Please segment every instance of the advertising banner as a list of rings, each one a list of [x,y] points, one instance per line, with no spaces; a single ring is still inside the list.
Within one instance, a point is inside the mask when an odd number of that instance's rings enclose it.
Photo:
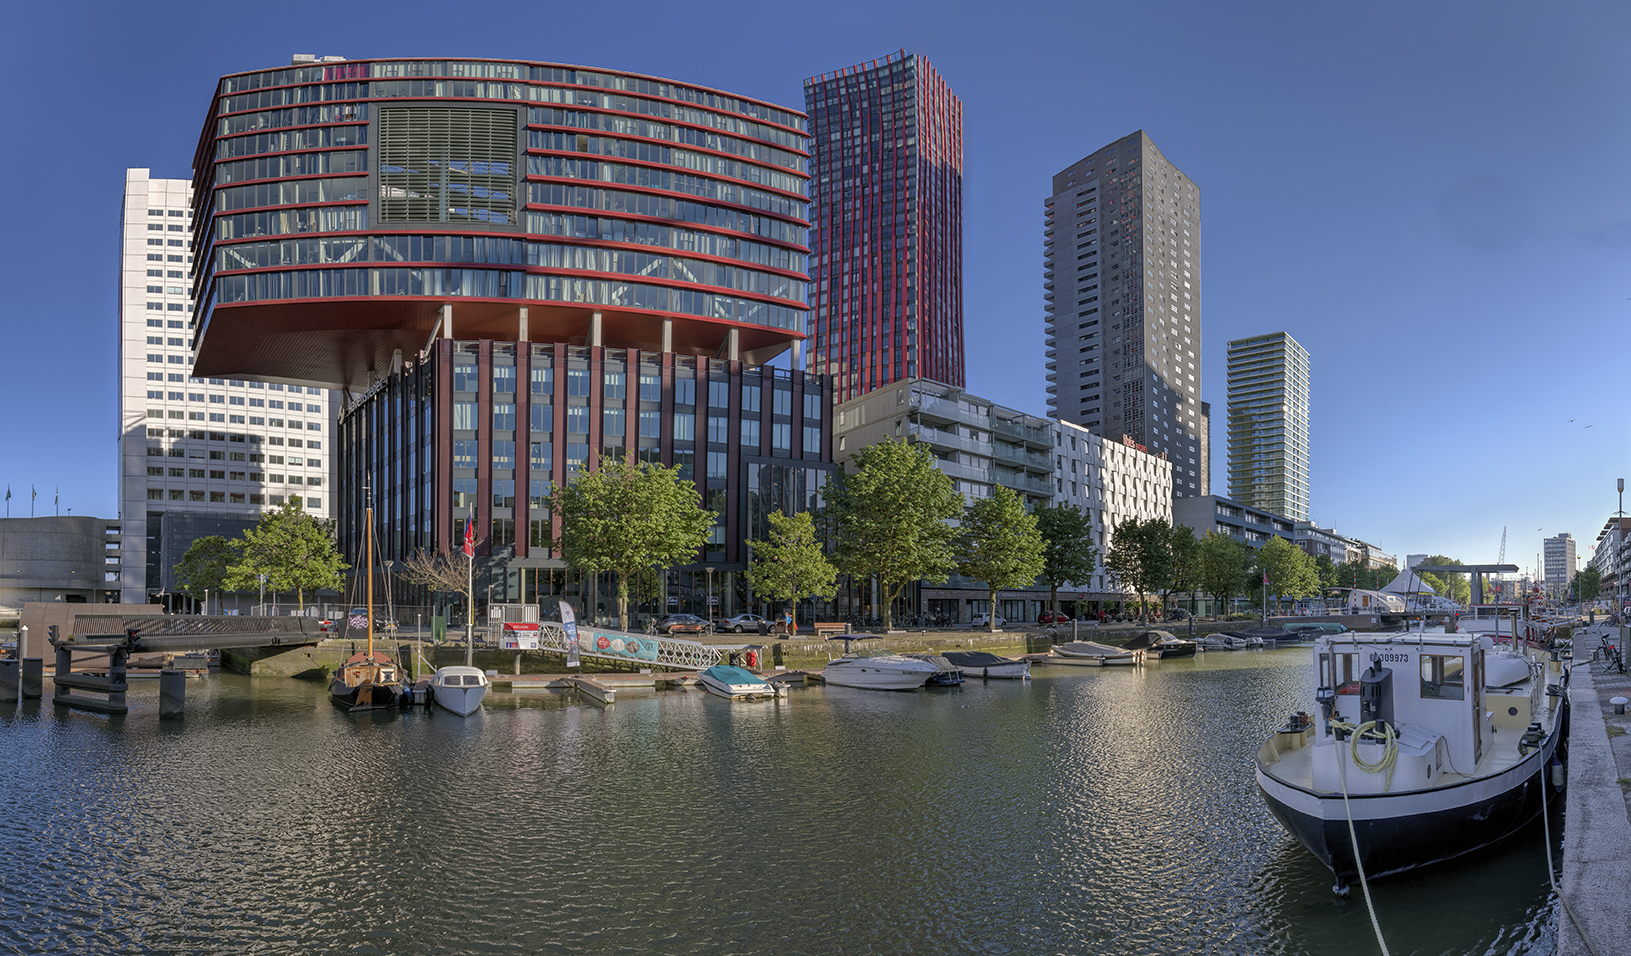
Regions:
[[[566,652],[566,667],[580,667],[578,635],[574,611],[569,603],[562,601],[559,603],[563,628],[566,636],[567,647]]]
[[[533,650],[539,648],[539,623],[534,623],[513,622],[504,624],[501,640],[502,649],[521,650]]]

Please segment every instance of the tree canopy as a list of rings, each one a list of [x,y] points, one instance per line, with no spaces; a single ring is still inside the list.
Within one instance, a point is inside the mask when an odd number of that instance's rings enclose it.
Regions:
[[[1035,516],[1026,512],[1023,499],[1009,488],[998,485],[990,496],[978,499],[965,513],[960,530],[958,569],[964,576],[987,583],[989,598],[988,630],[997,630],[997,595],[1001,590],[1022,587],[1033,583],[1045,567],[1045,544]]]
[[[824,554],[811,513],[802,512],[789,516],[778,510],[767,516],[770,527],[770,539],[753,542],[753,561],[747,572],[748,579],[754,590],[775,599],[791,602],[795,614],[798,600],[809,595],[829,599],[836,595],[837,570]]]
[[[1045,542],[1043,568],[1038,577],[1050,587],[1050,607],[1057,613],[1059,588],[1068,582],[1086,587],[1095,570],[1097,561],[1097,550],[1093,544],[1090,517],[1073,505],[1061,504],[1036,508],[1033,513],[1038,530]]]
[[[206,598],[209,592],[220,593],[226,586],[228,577],[239,556],[232,543],[220,536],[211,535],[198,538],[188,548],[181,560],[174,568],[178,589],[194,598]]]
[[[1296,598],[1314,595],[1319,591],[1320,581],[1312,559],[1301,549],[1291,542],[1278,536],[1271,536],[1258,551],[1257,565],[1268,578],[1267,592],[1280,598]]]
[[[1213,530],[1199,540],[1197,557],[1199,588],[1212,597],[1220,615],[1227,606],[1229,601],[1247,588],[1247,570],[1252,559],[1249,546],[1225,533]]]
[[[1171,559],[1169,576],[1161,592],[1163,613],[1167,610],[1168,597],[1174,593],[1192,593],[1199,589],[1200,571],[1199,541],[1195,537],[1193,529],[1185,525],[1172,525],[1168,534],[1168,548]]]
[[[1112,542],[1105,558],[1106,566],[1124,586],[1132,589],[1138,596],[1141,609],[1145,603],[1146,595],[1158,593],[1172,577],[1171,526],[1166,520],[1153,517],[1147,520],[1131,519],[1118,525],[1112,534]]]
[[[1589,566],[1576,574],[1573,582],[1579,602],[1589,602],[1595,600],[1602,592],[1600,571],[1595,566]]]
[[[340,590],[344,585],[341,572],[351,567],[342,560],[337,548],[333,521],[320,520],[305,513],[300,496],[290,496],[283,506],[263,514],[256,527],[246,530],[237,546],[241,557],[228,573],[225,585],[241,591],[258,587],[260,575],[265,575],[267,587],[274,591],[294,591],[299,605],[303,610],[304,594],[320,590]]]
[[[928,447],[888,439],[862,449],[853,457],[854,471],[839,473],[827,488],[827,502],[838,536],[836,562],[839,569],[858,578],[876,578],[883,597],[883,616],[886,628],[892,625],[892,606],[907,583],[919,579],[942,584],[956,566],[956,529],[947,523],[962,515],[963,500],[948,476],[934,467]]]
[[[605,456],[595,470],[581,472],[569,483],[551,493],[551,513],[560,517],[562,529],[556,544],[567,566],[581,572],[617,572],[619,627],[628,630],[628,602],[630,581],[648,569],[664,569],[694,560],[716,519],[715,513],[703,508],[694,482],[680,478],[679,466],[665,467],[651,462]]]

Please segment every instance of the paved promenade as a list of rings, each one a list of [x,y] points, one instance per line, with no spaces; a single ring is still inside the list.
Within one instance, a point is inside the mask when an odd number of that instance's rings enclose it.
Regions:
[[[1559,956],[1607,956],[1631,953],[1631,794],[1622,782],[1631,780],[1631,715],[1615,715],[1609,701],[1616,696],[1631,697],[1631,678],[1602,662],[1589,663],[1605,635],[1617,635],[1617,630],[1600,625],[1577,630],[1574,642],[1575,665],[1571,680],[1571,719],[1566,822],[1562,869],[1562,892],[1575,917],[1579,919],[1590,942],[1589,950],[1567,913],[1559,913]]]

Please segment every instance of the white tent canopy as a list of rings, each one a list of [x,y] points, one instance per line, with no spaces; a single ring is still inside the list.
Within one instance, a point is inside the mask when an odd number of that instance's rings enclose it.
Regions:
[[[1408,569],[1399,573],[1393,581],[1384,587],[1383,591],[1396,594],[1418,593],[1437,594],[1436,589],[1428,585],[1413,571]]]

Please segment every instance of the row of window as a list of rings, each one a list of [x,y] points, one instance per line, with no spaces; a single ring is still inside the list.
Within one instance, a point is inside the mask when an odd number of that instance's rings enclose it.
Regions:
[[[268,436],[189,429],[167,429],[155,427],[147,427],[146,434],[149,439],[171,438],[203,441],[254,444],[285,445],[285,436],[275,435]],[[147,454],[152,457],[187,457],[204,458],[203,450],[178,447],[171,448],[168,452],[162,447],[150,446]],[[317,439],[306,439],[287,437],[287,447],[295,448],[321,449],[321,442]],[[244,452],[211,452],[208,457],[218,460],[243,461]],[[252,452],[249,461],[259,461]],[[316,463],[316,459],[307,459],[308,463]]]
[[[335,81],[375,78],[445,77],[517,80],[623,91],[654,98],[698,105],[712,111],[740,114],[796,130],[807,129],[804,117],[775,107],[650,78],[619,75],[579,69],[517,63],[440,61],[352,62],[308,67],[296,67],[223,79],[221,87],[222,96],[219,113],[311,102],[405,95],[399,85]],[[733,117],[692,109],[669,102],[629,101],[625,96],[604,100],[566,100],[575,104],[661,115],[693,123],[715,125],[732,132],[761,135]],[[586,97],[585,91],[552,87],[530,87],[515,99],[563,101],[558,97]],[[265,87],[323,83],[275,90]],[[467,92],[467,84],[453,84],[451,89]]]
[[[569,207],[644,216],[649,218],[693,223],[756,236],[801,247],[806,245],[808,228],[803,222],[794,223],[741,211],[667,196],[655,196],[618,190],[539,183],[530,183],[528,201],[536,205]],[[529,212],[527,231],[544,232],[543,223],[533,226],[533,215]]]
[[[281,495],[262,496],[262,494],[218,491],[210,491],[207,498],[208,502],[253,505],[268,504],[279,507],[284,504],[285,496]],[[206,490],[194,490],[169,489],[166,499],[166,490],[161,488],[147,488],[147,500],[164,500],[202,502],[206,501]],[[302,497],[302,501],[307,508],[317,510],[322,508],[322,498]]]
[[[204,402],[215,404],[226,404],[253,407],[268,407],[282,411],[286,405],[283,401],[240,396],[207,395],[200,393],[168,392],[160,390],[148,390],[147,399],[158,400]],[[288,411],[304,411],[322,413],[321,405],[311,404],[305,405],[303,410],[301,402],[288,402]],[[149,417],[163,417],[155,414],[149,409]]]
[[[541,137],[532,137],[532,141],[547,144],[539,148],[568,152],[578,152],[676,166],[707,174],[738,179],[807,197],[808,177],[790,175],[767,168],[713,155],[672,148],[661,144],[582,134],[560,133],[546,133]]]
[[[367,151],[336,151],[317,153],[302,153],[256,158],[218,163],[215,168],[215,183],[221,185],[259,180],[367,171]]]
[[[594,181],[681,193],[715,201],[750,207],[789,218],[804,219],[807,201],[803,198],[789,198],[703,176],[696,176],[643,166],[588,160],[578,160],[555,156],[530,156],[528,160],[528,175],[534,176]]]

